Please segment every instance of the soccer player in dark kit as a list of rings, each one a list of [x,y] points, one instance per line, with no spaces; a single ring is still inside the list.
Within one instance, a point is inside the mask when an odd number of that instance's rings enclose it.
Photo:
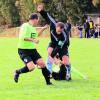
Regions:
[[[37,8],[37,10],[42,16],[50,26],[50,31],[51,35],[50,33],[51,37],[51,41],[48,48],[49,61],[47,63],[48,67],[51,62],[50,61],[51,58],[52,60],[57,53],[58,53],[60,58],[62,62],[61,67],[60,65],[61,70],[63,69],[67,69],[63,71],[67,73],[66,74],[64,78],[65,79],[69,81],[70,79],[71,81],[71,67],[69,61],[68,51],[69,43],[69,36],[66,30],[65,25],[64,23],[60,22],[56,22],[49,14],[49,13],[44,10],[44,8],[43,4],[39,4]],[[52,71],[51,68],[50,71]]]
[[[39,40],[37,38],[38,36],[42,34],[42,33],[48,26],[49,25],[45,25],[37,34],[36,27],[39,21],[39,18],[37,14],[36,13],[32,13],[34,14],[30,15],[29,20],[27,23],[22,24],[21,28],[20,26],[19,38],[18,49],[18,53],[21,59],[25,64],[26,65],[22,68],[15,71],[14,78],[14,80],[17,84],[18,82],[18,81],[20,74],[21,74],[25,73],[30,72],[35,69],[36,65],[40,66],[40,67],[42,71],[42,73],[46,81],[47,86],[48,85],[49,85],[53,84],[50,82],[50,73],[48,69],[47,69],[45,64],[39,53],[37,52],[36,47],[35,45],[39,43]]]

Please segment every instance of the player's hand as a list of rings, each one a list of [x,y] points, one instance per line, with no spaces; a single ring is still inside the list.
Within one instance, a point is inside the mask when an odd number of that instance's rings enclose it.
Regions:
[[[39,43],[39,40],[38,39],[34,39],[33,42],[37,44]]]
[[[47,29],[49,26],[47,23],[43,28],[43,29]]]
[[[44,5],[41,4],[37,6],[37,11],[40,12],[44,9]]]

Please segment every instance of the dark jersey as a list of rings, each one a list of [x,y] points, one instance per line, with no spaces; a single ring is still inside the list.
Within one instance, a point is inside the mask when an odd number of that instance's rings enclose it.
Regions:
[[[59,41],[62,41],[63,43],[63,47],[67,47],[68,49],[69,43],[69,34],[67,33],[66,26],[65,27],[64,31],[59,35],[57,34],[56,29],[56,21],[49,15],[50,14],[45,11],[41,11],[40,13],[42,16],[47,22],[50,26],[50,31],[51,35],[50,33],[51,39],[51,43],[55,44],[53,45],[58,45]]]
[[[71,31],[71,24],[70,23],[66,23],[66,29],[68,33]]]
[[[85,30],[89,30],[90,28],[90,26],[88,22],[84,23],[84,26]]]

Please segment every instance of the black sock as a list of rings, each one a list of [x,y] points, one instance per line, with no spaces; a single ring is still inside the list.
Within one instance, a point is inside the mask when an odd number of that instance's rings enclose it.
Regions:
[[[51,83],[50,82],[50,74],[49,70],[45,67],[43,68],[42,69],[42,73],[45,79],[47,84]]]
[[[63,63],[60,67],[59,76],[61,80],[65,80],[66,74],[66,68],[64,64]]]
[[[24,67],[16,71],[20,74],[23,73],[25,73],[29,72],[29,70],[27,66]]]

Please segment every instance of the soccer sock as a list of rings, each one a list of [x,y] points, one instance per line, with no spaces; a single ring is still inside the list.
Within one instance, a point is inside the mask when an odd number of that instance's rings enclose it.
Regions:
[[[52,72],[52,66],[53,64],[51,62],[49,57],[48,56],[47,64],[47,68],[50,72],[51,74]]]
[[[71,73],[71,64],[67,64],[69,65],[66,65],[66,71],[67,73],[66,74],[70,75]]]
[[[63,63],[60,67],[59,76],[61,80],[65,80],[66,74],[66,68],[64,64]]]
[[[47,84],[50,84],[50,74],[49,70],[45,67],[43,68],[42,69],[42,73],[45,79]]]
[[[27,66],[24,67],[16,71],[20,74],[29,72],[29,70]]]

